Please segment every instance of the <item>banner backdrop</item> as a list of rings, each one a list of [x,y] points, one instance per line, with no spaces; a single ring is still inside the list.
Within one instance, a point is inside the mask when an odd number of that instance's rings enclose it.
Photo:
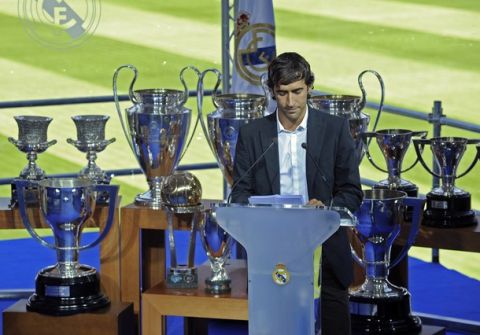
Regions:
[[[272,0],[238,0],[235,4],[234,12],[235,18],[235,45],[232,87],[232,93],[243,93],[264,94],[261,84],[261,75],[267,72],[268,65],[276,55],[275,32],[273,5]]]

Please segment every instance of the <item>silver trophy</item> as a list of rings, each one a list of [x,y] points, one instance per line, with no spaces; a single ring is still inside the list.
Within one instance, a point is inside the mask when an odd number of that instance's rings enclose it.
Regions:
[[[211,207],[204,210],[203,220],[201,221],[200,230],[200,235],[203,246],[207,254],[212,272],[211,276],[205,280],[207,292],[213,294],[219,294],[231,292],[231,280],[225,268],[226,262],[229,256],[232,242],[232,238],[223,228],[218,225],[214,209],[215,203]]]
[[[362,79],[365,73],[371,73],[376,76],[380,84],[381,92],[381,100],[372,131],[375,131],[383,108],[384,96],[385,95],[383,79],[381,78],[380,74],[372,70],[365,70],[358,75],[358,82],[363,96],[341,95],[319,95],[311,96],[308,100],[309,106],[323,112],[343,117],[349,120],[351,134],[354,139],[358,163],[363,159],[365,147],[361,135],[367,131],[370,121],[370,116],[362,112],[366,104],[367,95],[363,85]]]
[[[88,162],[87,166],[80,171],[79,176],[88,178],[92,180],[97,184],[109,184],[111,179],[96,163],[97,154],[105,149],[110,144],[116,141],[114,137],[108,140],[105,139],[105,125],[109,118],[107,115],[78,115],[72,117],[76,127],[77,133],[77,141],[70,138],[66,139],[68,143],[73,145],[80,151],[87,154],[86,155]]]
[[[191,66],[183,68],[180,73],[180,79],[184,87],[183,91],[171,89],[152,89],[134,90],[133,86],[137,78],[138,70],[132,65],[123,65],[116,70],[113,77],[113,90],[116,107],[126,138],[146,177],[150,190],[137,196],[135,200],[136,204],[158,209],[162,207],[161,194],[161,187],[163,178],[172,174],[180,160],[182,152],[185,148],[185,142],[189,129],[191,117],[191,110],[184,107],[189,95],[187,86],[183,77],[185,70],[190,69],[199,74],[198,70]],[[134,77],[129,88],[129,96],[133,106],[125,110],[127,124],[125,124],[118,98],[117,89],[117,78],[120,71],[125,68],[134,71]]]
[[[30,221],[25,200],[25,191],[29,184],[25,181],[17,181],[17,186],[19,208],[23,224],[30,234],[44,246],[54,249],[57,254],[57,264],[40,270],[36,277],[36,291],[27,301],[27,310],[54,315],[68,315],[92,310],[104,307],[109,304],[109,299],[100,292],[99,276],[95,268],[78,262],[79,251],[94,247],[104,239],[108,233],[113,222],[115,213],[115,201],[111,201],[109,205],[107,221],[104,229],[95,241],[87,245],[81,246],[81,234],[85,223],[90,219],[95,208],[95,199],[97,193],[107,193],[111,199],[115,199],[118,192],[118,186],[108,185],[94,185],[91,180],[80,179],[45,179],[38,182],[40,211],[43,218],[53,231],[54,245],[48,242],[38,235],[32,227],[37,225]]]
[[[237,140],[240,127],[255,119],[263,117],[267,106],[267,100],[266,95],[233,93],[229,94],[219,94],[218,90],[221,80],[221,75],[219,71],[215,69],[208,69],[203,71],[198,81],[197,90],[197,104],[199,119],[207,141],[214,155],[228,185],[232,187],[233,179],[233,167]],[[203,79],[208,72],[212,72],[217,76],[217,80],[212,97],[213,104],[217,109],[207,115],[208,130],[203,119]]]
[[[372,187],[375,188],[397,190],[406,192],[408,196],[415,197],[418,195],[418,187],[409,181],[401,178],[401,173],[408,171],[414,167],[419,161],[419,157],[407,168],[402,170],[403,160],[413,137],[417,137],[426,138],[427,131],[413,131],[402,129],[385,129],[374,132],[365,132],[362,136],[364,140],[366,156],[372,165],[379,170],[388,174],[388,178],[379,182]],[[378,145],[386,161],[386,170],[376,164],[370,153],[368,146],[368,138],[375,138]]]
[[[411,314],[410,299],[410,294],[405,288],[394,286],[388,280],[388,274],[390,269],[406,256],[417,234],[425,201],[417,198],[408,198],[405,192],[395,190],[377,189],[364,191],[364,199],[360,208],[357,212],[358,223],[354,230],[362,246],[362,255],[358,256],[352,248],[352,253],[356,261],[365,268],[366,278],[363,284],[358,289],[350,291],[350,306],[352,325],[352,330],[359,333],[378,334],[414,334],[420,332],[421,328],[420,318]],[[400,231],[405,228],[403,216],[406,206],[413,207],[412,221],[409,229],[407,241],[395,260],[390,260],[390,252],[393,244]]]
[[[161,195],[167,215],[168,239],[170,254],[170,268],[167,274],[167,287],[174,288],[196,288],[198,285],[198,276],[197,269],[194,262],[196,235],[201,217],[203,207],[201,204],[202,189],[199,180],[192,174],[188,172],[175,172],[164,179],[161,191]],[[185,262],[178,262],[177,245],[175,237],[173,220],[175,214],[187,214],[191,215],[191,219],[189,229],[189,236],[187,253],[187,258]]]
[[[478,160],[476,156],[469,166],[463,173],[457,173],[457,169],[468,144],[479,144],[480,140],[457,137],[436,137],[429,139],[415,139],[414,142],[416,152],[423,167],[431,174],[441,180],[441,186],[433,188],[427,195],[427,204],[424,216],[423,224],[427,226],[453,228],[460,227],[471,226],[476,224],[475,212],[471,209],[471,194],[459,188],[455,187],[455,180],[464,176],[474,167]],[[425,145],[429,145],[431,149],[438,172],[429,168],[423,159],[421,148]],[[477,154],[480,158],[480,152],[478,149]]]

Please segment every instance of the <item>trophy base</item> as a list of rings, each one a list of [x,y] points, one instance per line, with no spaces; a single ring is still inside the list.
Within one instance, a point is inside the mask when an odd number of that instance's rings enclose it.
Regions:
[[[406,289],[403,289],[403,295],[398,298],[374,298],[358,297],[353,295],[349,296],[352,328],[352,334],[375,334],[379,335],[402,334],[419,334],[422,328],[420,318],[411,314],[410,299],[410,295]]]
[[[81,265],[79,270],[88,272],[88,274],[83,276],[67,278],[57,277],[52,277],[49,273],[52,267],[43,270],[37,275],[36,282],[36,293],[29,298],[27,304],[27,310],[45,314],[61,316],[90,311],[105,307],[110,304],[110,300],[100,292],[100,282],[98,274],[94,269],[88,266]]]
[[[402,191],[406,193],[408,197],[414,197],[414,198],[418,197],[418,188],[416,185],[406,181],[402,184],[396,188],[395,189],[395,190]],[[371,188],[373,189],[390,189],[388,185],[388,181],[384,180],[376,184]],[[407,208],[404,214],[404,218],[405,220],[410,222],[412,219],[413,210],[411,207],[407,207]]]
[[[472,226],[477,224],[475,213],[471,208],[471,197],[469,193],[459,194],[450,197],[443,195],[439,195],[431,192],[427,194],[427,204],[422,224],[426,226],[441,228],[456,228]]]
[[[135,204],[139,206],[146,207],[154,209],[162,209],[163,205],[163,203],[160,198],[152,198],[150,190],[136,196],[135,200]]]
[[[206,285],[205,290],[208,293],[216,295],[217,294],[222,294],[231,292],[231,286],[230,288],[231,281],[230,279],[220,280],[213,281],[209,279],[206,279],[205,282]]]
[[[175,268],[170,268],[170,269],[167,275],[167,279],[166,284],[167,288],[174,288],[183,289],[198,288],[198,274],[196,268],[183,266],[180,266]]]

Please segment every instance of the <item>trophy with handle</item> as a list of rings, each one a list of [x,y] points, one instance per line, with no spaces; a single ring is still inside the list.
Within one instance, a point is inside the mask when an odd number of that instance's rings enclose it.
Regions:
[[[317,95],[311,96],[308,100],[309,106],[320,111],[346,118],[349,122],[350,126],[350,131],[355,143],[356,153],[359,165],[363,159],[365,147],[362,138],[362,134],[367,132],[371,117],[362,111],[366,104],[367,94],[362,81],[363,77],[366,73],[370,73],[376,76],[380,84],[381,92],[381,100],[372,131],[376,130],[383,107],[385,93],[383,80],[379,73],[373,70],[365,70],[358,75],[358,83],[363,96],[341,95]]]
[[[40,211],[41,215],[53,231],[54,245],[48,242],[38,235],[34,229],[29,217],[25,200],[26,181],[17,181],[18,205],[23,224],[32,236],[44,246],[56,250],[57,256],[57,264],[40,270],[36,277],[35,293],[28,299],[27,310],[52,315],[69,315],[93,310],[107,306],[110,301],[100,290],[100,281],[98,273],[95,268],[78,262],[79,252],[97,245],[106,237],[114,220],[115,208],[115,201],[110,201],[108,208],[108,215],[105,227],[96,240],[88,245],[81,246],[81,234],[85,223],[90,219],[95,208],[95,198],[98,193],[107,193],[110,199],[116,199],[118,191],[118,186],[112,185],[96,185],[90,180],[82,178],[70,179],[57,179],[53,178],[38,181],[38,188]]]
[[[165,89],[161,88],[134,90],[133,86],[137,78],[138,70],[132,65],[123,65],[116,70],[113,77],[113,90],[116,108],[127,140],[147,179],[149,190],[137,196],[134,202],[139,205],[157,209],[162,208],[161,193],[162,179],[173,173],[179,163],[182,153],[186,149],[185,144],[189,129],[191,117],[191,110],[184,107],[189,95],[187,86],[184,79],[184,72],[189,68],[197,74],[201,73],[194,66],[187,66],[180,71],[180,79],[185,90]],[[135,73],[129,88],[129,96],[133,106],[125,110],[125,121],[120,106],[117,91],[117,81],[118,75],[122,69],[129,69]]]
[[[433,188],[427,195],[427,204],[424,216],[423,224],[429,226],[443,228],[451,228],[471,226],[476,224],[475,212],[471,209],[471,197],[470,193],[455,186],[455,180],[464,176],[471,171],[477,162],[480,155],[480,151],[477,146],[477,154],[475,158],[466,170],[462,173],[458,174],[457,169],[461,159],[469,144],[476,144],[480,143],[480,139],[470,139],[459,137],[436,137],[429,139],[415,139],[414,142],[415,149],[422,165],[429,173],[441,180],[441,186]],[[423,158],[421,148],[425,145],[429,145],[431,149],[438,172],[436,172],[428,167]]]
[[[389,270],[405,257],[413,243],[418,231],[425,201],[417,198],[409,198],[405,192],[394,190],[378,189],[364,191],[364,199],[360,208],[356,213],[358,223],[354,230],[355,235],[359,238],[362,248],[363,254],[359,256],[352,247],[353,258],[365,269],[366,278],[363,284],[357,289],[351,290],[349,295],[352,325],[352,329],[355,333],[370,334],[415,334],[421,332],[421,323],[420,318],[411,314],[410,295],[407,289],[395,286],[388,281]],[[408,235],[407,241],[395,260],[390,260],[390,252],[393,244],[400,231],[405,228],[403,216],[406,206],[413,207],[412,221]]]
[[[161,192],[161,196],[167,216],[167,225],[168,239],[170,254],[170,268],[167,273],[166,285],[170,288],[194,288],[198,287],[198,272],[194,262],[196,240],[196,236],[201,218],[203,207],[201,203],[202,189],[199,180],[191,173],[182,171],[178,171],[164,178]],[[191,215],[191,220],[188,227],[189,233],[186,256],[186,262],[179,261],[180,255],[177,251],[177,245],[175,237],[173,220],[175,214],[187,214]]]
[[[36,184],[32,182],[46,178],[45,172],[36,164],[37,155],[43,152],[58,142],[55,140],[47,141],[47,129],[53,118],[41,116],[36,116],[22,115],[13,117],[18,124],[18,139],[8,138],[9,142],[13,144],[21,151],[27,154],[28,164],[21,172],[18,178],[14,179],[11,186],[11,207],[15,206],[17,201],[16,181],[30,181],[26,196],[27,202],[34,203],[37,201],[36,188]]]
[[[86,155],[88,162],[87,166],[80,171],[79,176],[91,179],[98,184],[109,184],[111,179],[96,163],[97,154],[105,149],[110,144],[116,141],[114,137],[108,140],[105,139],[105,125],[109,118],[107,115],[77,115],[72,117],[76,127],[77,133],[77,141],[70,138],[66,139],[68,143],[74,146],[80,151],[87,154]]]

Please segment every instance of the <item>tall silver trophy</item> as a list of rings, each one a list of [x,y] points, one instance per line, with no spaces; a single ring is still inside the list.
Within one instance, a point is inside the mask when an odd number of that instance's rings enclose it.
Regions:
[[[21,216],[24,225],[31,235],[44,246],[54,249],[57,254],[57,264],[40,270],[36,277],[36,291],[27,301],[27,310],[54,315],[67,315],[94,310],[109,305],[109,299],[100,292],[100,283],[99,276],[95,268],[79,263],[79,251],[96,246],[106,237],[114,220],[115,208],[115,201],[110,201],[107,220],[105,227],[96,240],[87,245],[81,246],[81,235],[84,225],[91,216],[95,208],[95,198],[98,193],[108,193],[110,199],[115,199],[118,192],[118,186],[110,185],[95,185],[89,179],[45,179],[38,182],[40,211],[43,218],[53,231],[54,244],[49,243],[36,233],[27,211],[27,205],[25,199],[25,191],[28,185],[25,181],[17,181],[18,203]]]
[[[480,155],[479,149],[475,158],[466,170],[462,173],[457,173],[457,169],[460,163],[461,159],[469,144],[479,144],[480,140],[457,137],[436,137],[429,139],[415,139],[414,142],[416,152],[423,167],[431,174],[441,180],[441,186],[433,188],[427,195],[427,204],[424,216],[423,224],[428,226],[450,228],[471,226],[476,224],[475,212],[471,208],[471,197],[470,193],[455,186],[455,181],[470,172],[477,162]],[[431,149],[437,170],[433,170],[426,164],[423,158],[421,148],[425,145],[429,145]]]
[[[180,77],[184,90],[166,89],[160,88],[136,90],[132,89],[139,73],[133,65],[123,65],[116,70],[113,77],[113,90],[116,107],[126,138],[146,177],[150,190],[137,196],[135,200],[135,204],[157,209],[162,207],[161,194],[162,179],[173,173],[180,160],[185,144],[189,129],[191,117],[191,110],[184,107],[189,95],[187,86],[184,79],[184,73],[188,68],[199,74],[198,70],[191,66],[183,68],[180,72]],[[125,110],[125,119],[120,107],[117,90],[117,81],[118,75],[122,69],[129,69],[135,73],[129,88],[129,96],[133,106]]]
[[[366,73],[370,73],[376,76],[380,84],[381,92],[381,100],[372,131],[376,130],[383,107],[385,93],[383,80],[378,72],[371,70],[365,70],[358,75],[358,83],[363,96],[343,95],[316,95],[312,96],[308,99],[308,103],[311,107],[327,113],[343,117],[349,120],[351,134],[355,143],[357,159],[359,164],[363,158],[365,149],[361,134],[367,132],[371,117],[362,111],[366,104],[367,94],[362,81],[363,77]]]
[[[194,260],[196,240],[196,234],[201,220],[203,207],[201,203],[202,189],[199,180],[192,174],[188,172],[178,171],[164,178],[161,195],[165,210],[167,214],[168,240],[170,255],[170,268],[167,274],[167,287],[174,288],[196,288],[198,285],[198,275]],[[177,245],[174,230],[174,224],[173,220],[175,214],[187,214],[191,216],[190,223],[188,227],[189,233],[188,244],[185,261],[178,261],[181,257],[180,253],[177,253]]]
[[[375,189],[386,189],[397,190],[406,192],[408,196],[414,197],[418,196],[418,187],[409,181],[401,178],[401,173],[408,171],[414,167],[419,161],[418,157],[409,167],[402,170],[403,160],[413,138],[415,137],[426,138],[427,131],[414,131],[403,129],[385,129],[374,132],[366,132],[362,135],[364,140],[366,156],[372,165],[379,170],[388,174],[388,178],[377,183],[372,187]],[[386,169],[379,166],[374,160],[369,151],[368,143],[370,138],[375,138],[378,145],[386,161]]]
[[[12,184],[12,191],[11,206],[15,205],[17,201],[16,186],[15,181],[20,180],[30,181],[26,198],[28,203],[37,201],[36,188],[36,184],[32,182],[46,178],[45,172],[38,166],[36,162],[38,154],[43,152],[53,145],[57,143],[56,139],[48,141],[47,136],[47,129],[53,118],[41,116],[26,116],[15,116],[14,118],[18,126],[18,139],[8,138],[9,142],[13,144],[21,151],[27,154],[28,163],[20,173],[19,177],[14,180]]]
[[[362,246],[362,255],[358,256],[352,248],[354,258],[365,270],[366,278],[363,284],[357,289],[350,291],[350,306],[352,325],[352,329],[355,333],[364,334],[415,334],[420,332],[421,328],[420,318],[411,314],[410,295],[407,289],[395,286],[388,281],[388,272],[405,256],[413,243],[418,231],[425,201],[421,199],[407,197],[406,193],[401,191],[381,189],[364,191],[364,200],[356,215],[358,219],[358,225],[353,229]],[[406,243],[395,260],[390,260],[391,247],[401,230],[405,229],[404,222],[404,212],[407,205],[413,208],[412,220]]]
[[[105,139],[105,126],[110,116],[104,115],[77,115],[72,117],[76,127],[77,135],[77,140],[69,138],[67,140],[68,143],[76,147],[80,151],[87,154],[86,155],[88,162],[87,166],[80,171],[79,176],[91,179],[97,184],[109,184],[111,177],[109,176],[96,164],[97,154],[105,149],[111,143],[115,142],[116,138]]]

